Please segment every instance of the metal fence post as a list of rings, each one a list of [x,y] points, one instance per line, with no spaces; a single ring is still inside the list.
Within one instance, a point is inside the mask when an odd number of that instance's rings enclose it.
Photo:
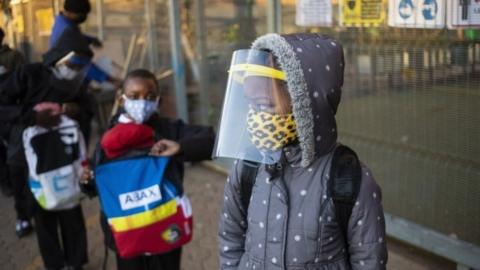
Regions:
[[[181,41],[180,14],[180,8],[178,0],[169,0],[169,10],[170,32],[171,50],[171,54],[172,68],[174,72],[174,83],[176,100],[176,104],[177,116],[186,122],[188,121],[187,98],[186,93],[185,70],[184,60],[182,53]]]
[[[18,39],[15,33],[14,24],[14,20],[12,19],[8,20],[7,31],[8,42],[10,46],[18,49],[19,45],[18,46],[19,42]]]
[[[267,20],[268,22],[268,32],[275,33],[280,33],[281,31],[282,22],[281,21],[282,17],[281,2],[280,0],[268,0]]]
[[[195,5],[196,30],[197,50],[197,57],[199,64],[199,72],[200,74],[199,83],[201,114],[201,124],[208,124],[208,117],[210,104],[209,100],[208,85],[208,75],[209,77],[208,69],[206,61],[207,53],[207,49],[205,35],[206,28],[205,27],[204,5],[203,0],[196,0]]]
[[[104,29],[105,27],[105,23],[104,4],[104,0],[96,0],[96,6],[97,24],[98,38],[103,41],[105,38],[105,33]]]
[[[24,22],[26,19],[27,23],[26,27],[27,26],[24,31],[24,33],[28,33],[29,38],[30,36],[28,47],[29,45],[30,53],[30,57],[29,61],[37,61],[39,58],[39,52],[37,52],[35,47],[34,44],[37,44],[37,32],[34,28],[36,27],[34,20],[35,13],[34,12],[33,0],[23,2],[27,5],[27,15],[28,16],[24,17]]]
[[[152,72],[157,73],[159,68],[158,61],[157,41],[156,22],[156,15],[155,17],[156,9],[156,1],[149,0],[145,0],[144,5],[145,3],[145,9],[146,21],[148,37],[148,48],[149,60],[150,68]]]

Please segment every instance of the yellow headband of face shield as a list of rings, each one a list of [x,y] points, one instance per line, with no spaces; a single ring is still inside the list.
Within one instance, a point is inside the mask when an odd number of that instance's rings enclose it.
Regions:
[[[277,79],[281,80],[286,81],[286,76],[284,72],[273,68],[260,65],[252,64],[239,64],[232,66],[232,68],[228,71],[231,72],[239,72],[237,71],[245,72],[245,74],[240,78],[234,75],[235,80],[240,80],[243,82],[244,77],[253,76],[259,76]]]

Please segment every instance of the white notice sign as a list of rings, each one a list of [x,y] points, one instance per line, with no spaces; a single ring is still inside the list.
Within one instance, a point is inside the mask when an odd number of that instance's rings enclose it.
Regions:
[[[389,0],[389,26],[396,27],[419,28],[443,28],[445,25],[446,16],[445,11],[445,0]]]
[[[451,28],[467,27],[468,28],[480,28],[480,0],[448,0],[447,8],[448,12],[448,27]]]
[[[332,26],[332,5],[331,0],[297,0],[296,9],[296,24],[299,26],[309,27],[320,26]]]

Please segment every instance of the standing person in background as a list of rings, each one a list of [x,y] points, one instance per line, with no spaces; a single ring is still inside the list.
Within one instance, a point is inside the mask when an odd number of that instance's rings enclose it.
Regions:
[[[338,142],[335,115],[340,102],[344,71],[343,48],[339,42],[324,35],[310,33],[284,35],[270,34],[259,37],[252,45],[251,50],[241,50],[234,52],[218,136],[215,155],[240,159],[233,167],[226,184],[219,228],[219,249],[221,269],[269,269],[375,270],[386,269],[387,257],[385,226],[381,190],[373,178],[372,173],[358,158],[354,151]]]
[[[50,68],[54,68],[57,62],[58,61],[72,51],[78,56],[71,60],[73,65],[82,65],[82,78],[77,77],[75,89],[79,91],[74,102],[71,107],[75,115],[71,117],[77,121],[84,136],[87,145],[88,145],[91,129],[91,121],[94,115],[95,101],[92,95],[88,91],[88,74],[91,66],[90,62],[93,54],[88,45],[77,41],[69,35],[63,34],[59,39],[55,46],[49,49],[43,56],[43,65]]]
[[[12,148],[16,143],[9,144],[12,126],[11,124],[21,113],[18,106],[14,104],[10,106],[2,106],[0,110],[0,157],[0,180],[2,192],[7,195],[14,194],[14,202],[17,219],[15,226],[15,231],[18,237],[23,237],[27,235],[32,231],[31,220],[32,216],[31,211],[28,211],[30,200],[29,192],[27,186],[27,167],[21,163],[17,163],[7,162],[11,156]],[[3,43],[5,37],[5,33],[1,27],[0,30],[0,82],[5,81],[16,68],[25,62],[21,53],[15,49],[11,49],[8,45]]]
[[[11,127],[8,155],[8,161],[9,165],[27,168],[25,150],[23,146],[22,135],[27,128],[33,126],[44,127],[48,129],[58,125],[59,111],[72,116],[69,102],[73,103],[80,98],[83,93],[80,88],[81,83],[84,79],[84,63],[88,62],[88,56],[73,52],[61,54],[58,50],[56,54],[50,54],[47,58],[49,65],[38,63],[22,65],[9,75],[0,85],[0,108],[12,108],[20,111],[19,115],[11,123]],[[42,256],[47,269],[62,269],[65,264],[76,269],[81,269],[82,265],[87,262],[86,236],[82,212],[80,207],[75,207],[72,213],[64,215],[61,213],[50,215],[41,209],[39,204],[34,201],[31,192],[26,184],[24,184],[30,203],[27,211],[35,213],[36,223],[35,227]],[[52,102],[62,104],[62,109],[34,109],[36,105],[44,102]],[[60,244],[57,226],[59,222],[64,223],[60,226],[65,229],[62,233],[62,244]],[[26,180],[29,172],[21,170],[22,179]]]
[[[84,38],[85,42],[96,47],[100,47],[103,45],[98,38],[81,33],[81,29],[78,26],[86,21],[91,10],[91,6],[88,0],[66,0],[64,3],[64,7],[62,11],[55,18],[54,24],[52,30],[49,42],[49,48],[53,47],[58,40],[61,35],[66,31],[72,31],[79,32]]]
[[[85,222],[80,201],[81,195],[79,183],[79,178],[82,173],[81,162],[86,159],[86,150],[82,135],[76,122],[68,117],[60,104],[52,102],[41,102],[34,107],[35,114],[41,115],[49,121],[36,121],[34,125],[27,127],[23,133],[23,143],[29,170],[29,186],[36,200],[36,207],[34,217],[38,246],[46,270],[81,270],[88,260],[87,249],[87,239]]]
[[[9,132],[9,127],[8,123],[11,118],[15,116],[15,112],[13,115],[8,113],[9,112],[8,108],[1,108],[0,111],[0,177],[0,187],[3,194],[9,195],[13,194],[13,188],[12,183],[9,178],[8,167],[6,161],[6,155]],[[24,64],[24,59],[21,53],[16,50],[12,49],[6,44],[4,44],[5,32],[1,27],[0,29],[0,81],[2,81],[8,77],[9,73],[15,69],[19,65]]]
[[[2,118],[10,114],[8,121],[1,121],[9,126],[9,135],[7,151],[7,162],[11,179],[15,192],[15,207],[18,217],[16,228],[17,236],[22,237],[32,230],[30,221],[35,207],[32,196],[27,184],[28,171],[23,148],[22,135],[25,128],[36,123],[47,126],[41,123],[49,120],[41,113],[35,113],[32,107],[43,101],[50,101],[59,103],[72,102],[72,106],[64,105],[65,111],[71,113],[72,119],[75,115],[75,110],[71,106],[78,108],[78,103],[85,99],[84,94],[79,87],[84,79],[84,72],[80,71],[83,67],[80,63],[88,61],[88,57],[78,54],[70,59],[64,59],[68,52],[56,51],[56,54],[51,54],[48,58],[48,66],[41,63],[26,64],[18,67],[0,82],[0,107],[2,111]]]
[[[76,44],[75,46],[82,47],[93,57],[93,52],[90,48],[90,46],[98,47],[102,47],[101,41],[95,37],[83,34],[79,26],[86,21],[91,10],[91,6],[88,0],[65,0],[63,10],[55,18],[49,42],[49,48],[51,49],[63,43]],[[90,62],[86,78],[88,82],[92,80],[96,81],[100,83],[107,81],[112,83],[117,86],[120,86],[120,81],[117,79],[111,76],[94,64]]]
[[[54,59],[56,55],[71,51],[82,52],[80,53],[88,57],[85,79],[82,84],[82,90],[85,94],[83,100],[79,103],[81,110],[77,108],[78,114],[75,119],[79,124],[88,147],[90,137],[91,127],[91,122],[93,118],[95,106],[96,102],[92,94],[88,93],[87,89],[89,83],[93,80],[101,83],[106,82],[110,82],[118,88],[121,84],[121,81],[111,76],[91,62],[94,54],[89,46],[102,47],[101,42],[96,38],[83,34],[79,25],[85,22],[91,9],[90,4],[88,0],[65,0],[63,10],[60,14],[56,16],[50,39],[50,48],[44,57],[44,61],[46,65],[51,65],[50,59]]]

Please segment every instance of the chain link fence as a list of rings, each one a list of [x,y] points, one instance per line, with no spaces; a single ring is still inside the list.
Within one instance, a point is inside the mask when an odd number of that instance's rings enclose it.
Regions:
[[[480,141],[480,32],[476,30],[461,30],[407,29],[386,27],[344,28],[338,26],[338,14],[334,14],[334,26],[326,28],[304,28],[295,25],[295,1],[282,1],[282,28],[285,33],[312,31],[323,33],[334,37],[343,44],[346,62],[342,101],[337,116],[339,127],[339,140],[357,150],[360,156],[372,169],[378,182],[382,186],[385,210],[389,213],[427,227],[452,237],[480,245]],[[248,47],[255,37],[266,33],[267,23],[267,1],[211,1],[205,1],[208,35],[207,39],[209,62],[210,120],[215,126],[221,108],[229,61],[233,50]],[[334,3],[333,10],[338,10],[338,5]]]

